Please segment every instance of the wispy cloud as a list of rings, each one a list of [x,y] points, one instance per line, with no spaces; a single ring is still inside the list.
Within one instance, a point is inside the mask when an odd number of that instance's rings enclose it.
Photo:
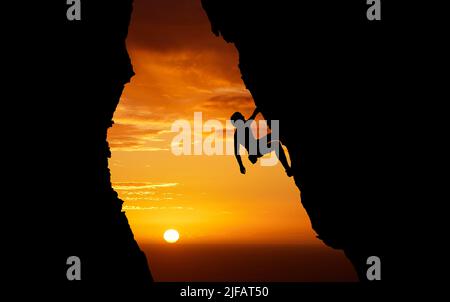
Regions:
[[[248,114],[255,107],[250,94],[245,88],[240,78],[234,78],[235,72],[231,75],[220,71],[230,69],[230,64],[224,64],[221,55],[204,48],[200,53],[196,50],[174,49],[169,53],[161,54],[151,49],[131,49],[131,54],[136,73],[132,85],[127,86],[114,117],[115,125],[109,130],[108,137],[112,151],[169,151],[171,141],[174,135],[170,130],[173,123],[178,120],[193,120],[194,112],[202,112],[204,120],[213,119],[220,119],[225,116],[224,123],[234,111],[239,111]]]
[[[130,143],[124,143],[112,144],[110,148],[114,151],[130,152],[134,151],[141,152],[160,152],[164,151],[165,152],[170,151],[170,148],[166,148],[151,147],[136,145],[136,144],[132,142]]]
[[[152,189],[176,187],[179,184],[177,183],[129,183],[114,183],[113,185],[114,189],[119,190],[127,191]]]
[[[130,205],[126,205],[124,206],[123,206],[122,210],[127,211],[137,211],[156,210],[194,210],[194,208],[193,207],[173,206],[169,207],[161,206],[163,207],[157,206],[146,207]]]

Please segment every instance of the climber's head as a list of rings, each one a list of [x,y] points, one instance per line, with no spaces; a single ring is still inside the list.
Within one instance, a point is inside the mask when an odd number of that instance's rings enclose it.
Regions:
[[[241,121],[243,122],[241,123],[245,123],[245,117],[239,112],[235,112],[231,117],[230,119],[233,126],[237,127],[236,122]]]

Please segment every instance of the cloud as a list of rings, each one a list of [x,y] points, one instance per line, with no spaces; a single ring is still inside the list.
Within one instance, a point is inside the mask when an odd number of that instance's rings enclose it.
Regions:
[[[122,210],[127,211],[137,211],[156,210],[194,210],[194,208],[192,207],[174,206],[168,207],[164,207],[156,206],[146,207],[131,205],[124,205],[122,208]]]
[[[143,123],[127,124],[117,124],[108,131],[110,148],[114,151],[150,151],[154,152],[159,151],[170,151],[166,144],[164,144],[165,140],[159,135],[164,133],[164,130],[161,130],[162,126],[151,122],[147,123]]]
[[[246,91],[239,90],[237,91],[231,91],[227,94],[222,93],[214,95],[200,104],[199,103],[198,109],[202,111],[210,112],[214,112],[214,111],[223,113],[225,107],[232,113],[236,111],[240,111],[247,112],[251,110],[255,107],[250,94]]]
[[[134,7],[133,16],[130,28],[129,41],[132,45],[165,52],[187,48],[192,49],[216,48],[218,52],[223,49],[224,41],[218,38],[214,38],[209,21],[206,14],[202,8],[200,0],[134,0]]]
[[[158,133],[162,130],[143,127],[137,126],[139,125],[125,124],[118,124],[114,129],[117,133],[118,134],[125,132],[128,134],[136,134],[149,136],[153,136],[158,134]]]
[[[234,46],[226,43],[212,34],[209,21],[199,1],[191,0],[135,0],[133,16],[127,41],[128,48],[136,74],[131,83],[127,85],[114,117],[115,125],[108,131],[108,138],[112,151],[136,151],[169,152],[173,135],[170,131],[173,121],[182,119],[192,121],[194,111],[202,111],[205,119],[220,119],[224,122],[237,110],[249,115],[254,105],[251,97],[243,84],[238,67],[238,55]]]
[[[123,211],[138,210],[155,210],[159,208],[157,207],[148,207],[134,206],[130,206],[124,205],[122,208]]]
[[[157,184],[149,182],[143,183],[122,183],[118,182],[120,183],[113,183],[113,186],[115,190],[129,191],[138,190],[152,189],[163,188],[168,188],[175,187],[179,185],[178,183],[157,183]]]
[[[143,191],[145,192],[139,191],[125,191],[127,192],[122,192],[125,194],[129,196],[131,195],[132,196],[145,196],[154,195],[157,193],[153,191]]]

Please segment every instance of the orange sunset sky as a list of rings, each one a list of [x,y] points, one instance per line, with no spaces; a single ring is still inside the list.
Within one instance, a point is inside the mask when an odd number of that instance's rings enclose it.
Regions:
[[[133,16],[127,43],[136,75],[126,87],[114,117],[115,124],[109,132],[108,138],[112,151],[110,162],[113,186],[124,201],[124,208],[136,239],[148,257],[151,269],[156,281],[331,281],[354,280],[355,276],[343,254],[326,247],[316,238],[307,215],[300,202],[300,193],[292,178],[287,177],[280,163],[272,167],[264,167],[259,164],[253,165],[243,156],[247,174],[241,175],[234,156],[175,156],[171,150],[172,139],[179,133],[170,132],[173,122],[182,119],[193,122],[194,112],[202,112],[203,120],[216,119],[224,125],[234,111],[240,111],[247,117],[254,111],[254,104],[240,77],[237,52],[234,46],[213,35],[206,15],[197,0],[135,0]],[[181,239],[175,244],[165,243],[163,235],[167,229],[177,229]],[[278,246],[309,246],[309,248],[275,248]]]
[[[248,117],[254,109],[254,104],[240,77],[237,52],[234,47],[211,33],[208,19],[201,7],[200,1],[189,0],[149,1],[135,1],[133,17],[127,42],[128,48],[136,74],[126,88],[114,117],[115,124],[109,132],[109,140],[112,151],[110,166],[114,187],[125,202],[124,207],[137,241],[142,244],[163,244],[163,232],[171,227],[178,230],[181,236],[178,244],[248,243],[257,244],[300,244],[321,245],[310,226],[310,222],[300,202],[300,194],[292,178],[287,177],[280,163],[273,167],[254,166],[243,156],[247,174],[241,175],[234,156],[174,156],[171,151],[171,140],[177,133],[170,132],[173,121],[180,119],[193,120],[194,112],[203,112],[203,120],[216,119],[225,124],[233,112],[240,111]]]
[[[136,239],[147,256],[152,273],[156,281],[354,281],[356,277],[348,261],[341,252],[330,249],[316,238],[307,215],[300,202],[300,193],[292,178],[287,177],[280,163],[273,167],[254,166],[243,156],[247,174],[242,176],[234,156],[175,156],[171,150],[172,140],[178,133],[171,132],[172,123],[183,118],[193,123],[194,112],[202,112],[203,120],[217,119],[224,125],[233,112],[240,111],[247,117],[254,111],[254,104],[240,77],[237,52],[234,46],[213,35],[206,15],[201,7],[200,0],[135,0],[133,14],[127,44],[136,74],[126,87],[114,117],[115,125],[109,130],[108,139],[113,153],[109,163],[114,187],[124,201],[123,206]],[[162,236],[167,229],[177,229],[181,238],[174,244],[166,243]],[[222,131],[230,136],[233,131]],[[233,141],[227,135],[225,142]]]

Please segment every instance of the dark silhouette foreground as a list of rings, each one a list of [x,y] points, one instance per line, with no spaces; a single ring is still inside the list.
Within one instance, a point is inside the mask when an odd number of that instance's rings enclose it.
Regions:
[[[385,193],[389,185],[387,159],[381,150],[393,140],[389,127],[389,111],[395,110],[393,98],[386,95],[405,91],[398,86],[394,87],[387,83],[399,83],[397,71],[406,77],[409,61],[400,56],[409,51],[399,52],[398,36],[386,30],[383,23],[373,24],[366,19],[367,6],[365,1],[302,1],[301,5],[293,1],[272,2],[268,1],[202,0],[203,6],[211,22],[213,33],[222,36],[225,41],[234,44],[239,53],[239,65],[244,83],[253,96],[255,104],[267,120],[280,120],[280,139],[289,151],[295,181],[301,192],[301,201],[311,220],[312,226],[321,240],[330,247],[343,250],[354,266],[361,280],[366,280],[367,260],[370,255],[386,259],[385,246],[387,239],[384,223],[387,212],[383,206],[391,197]],[[246,171],[238,157],[241,173]],[[235,119],[244,120],[237,112]]]

